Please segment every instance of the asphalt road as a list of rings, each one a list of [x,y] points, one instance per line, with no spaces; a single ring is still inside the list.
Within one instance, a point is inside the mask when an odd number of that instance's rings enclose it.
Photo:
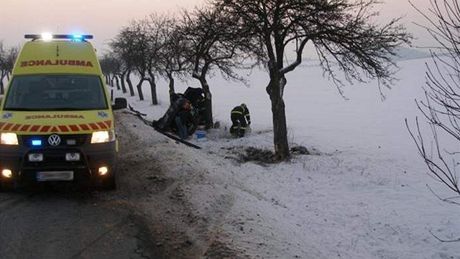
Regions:
[[[121,150],[118,161],[117,191],[97,191],[81,190],[60,184],[31,188],[8,193],[0,192],[0,259],[9,258],[63,258],[188,258],[247,258],[238,256],[236,251],[230,250],[216,238],[218,220],[226,215],[212,212],[206,215],[198,214],[184,191],[191,179],[188,172],[203,172],[201,168],[182,168],[184,161],[172,157],[177,152],[183,152],[185,147],[155,132],[134,116],[129,114],[118,114],[117,127]],[[171,166],[171,158],[179,166]]]
[[[0,258],[154,258],[154,252],[148,250],[151,246],[148,240],[149,233],[144,233],[146,228],[143,224],[142,220],[133,214],[131,210],[116,200],[99,199],[96,193],[86,193],[64,188],[56,189],[51,187],[31,192],[7,193],[0,193]]]

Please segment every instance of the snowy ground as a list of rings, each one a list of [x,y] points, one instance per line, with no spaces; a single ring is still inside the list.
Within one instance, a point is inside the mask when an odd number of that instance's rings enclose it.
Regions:
[[[175,178],[183,178],[183,191],[195,213],[209,219],[216,214],[213,230],[217,240],[251,258],[460,258],[460,243],[440,243],[430,232],[446,240],[460,237],[460,207],[442,202],[431,193],[426,184],[443,196],[449,195],[444,188],[427,175],[425,167],[418,156],[404,124],[404,118],[412,119],[419,114],[413,100],[421,96],[426,59],[400,62],[401,70],[396,76],[400,79],[391,91],[385,91],[386,100],[382,102],[375,83],[347,87],[344,92],[349,101],[343,99],[331,83],[321,77],[321,71],[316,67],[304,66],[289,75],[285,95],[290,141],[316,151],[314,155],[296,156],[289,162],[267,166],[250,163],[241,164],[233,158],[245,147],[271,148],[272,143],[270,103],[264,89],[268,79],[264,71],[257,71],[248,75],[250,87],[225,81],[218,76],[210,80],[214,103],[214,115],[221,123],[221,129],[209,132],[207,142],[196,142],[204,148],[200,151],[170,142],[170,149],[158,150],[156,160],[164,161],[176,173]],[[251,111],[253,134],[243,139],[231,139],[226,131],[230,123],[229,114],[231,108],[244,101]],[[151,106],[148,101],[140,102],[135,98],[128,98],[130,104],[147,114],[149,119],[158,119],[168,107],[166,83],[160,83],[159,94],[162,102],[160,106]],[[150,133],[140,125],[136,128],[141,136]],[[190,81],[188,86],[198,86],[196,82]],[[148,100],[148,89],[145,85],[145,92]],[[179,90],[186,89],[185,83]]]

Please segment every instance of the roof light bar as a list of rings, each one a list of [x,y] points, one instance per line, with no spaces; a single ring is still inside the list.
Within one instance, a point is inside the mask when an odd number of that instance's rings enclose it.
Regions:
[[[66,39],[76,41],[84,41],[89,39],[93,39],[93,35],[70,34],[56,34],[44,33],[42,34],[28,34],[24,35],[25,39],[40,40],[49,41],[57,39]]]
[[[47,41],[48,42],[53,40],[53,35],[50,33],[43,33],[41,34],[41,38],[43,41]]]

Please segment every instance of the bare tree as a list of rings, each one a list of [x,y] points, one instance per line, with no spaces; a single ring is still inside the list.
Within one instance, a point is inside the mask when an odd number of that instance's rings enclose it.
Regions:
[[[132,45],[130,54],[133,62],[133,66],[135,70],[139,77],[139,81],[136,86],[138,94],[140,100],[144,100],[144,97],[142,87],[143,82],[147,80],[148,66],[149,59],[148,50],[148,37],[147,25],[145,21],[133,21],[127,29],[130,31],[130,41]]]
[[[111,77],[113,73],[112,61],[110,57],[107,55],[105,55],[99,59],[101,69],[105,77],[105,82],[110,85],[111,83]]]
[[[165,40],[167,36],[165,27],[169,25],[166,17],[154,14],[152,14],[147,18],[131,22],[129,26],[123,28],[115,40],[111,44],[113,50],[125,59],[125,63],[135,71],[139,77],[139,81],[136,86],[140,100],[144,100],[142,85],[144,81],[148,82],[151,90],[152,104],[158,104],[156,78],[159,68],[160,52],[164,45]],[[126,74],[126,79],[129,86],[131,83],[129,77],[130,71],[129,69]]]
[[[114,56],[111,57],[117,61],[119,65],[118,76],[118,77],[120,81],[121,89],[123,93],[127,93],[128,89],[127,90],[126,83],[130,89],[133,89],[132,84],[129,80],[128,82],[129,76],[128,74],[131,69],[128,63],[123,59],[119,53],[112,52],[110,53]]]
[[[149,76],[148,78],[151,88],[152,102],[154,105],[158,104],[158,100],[156,88],[156,75],[159,73],[163,66],[161,61],[162,59],[163,50],[170,35],[169,34],[174,26],[171,19],[164,15],[159,15],[154,13],[149,16],[149,18],[144,21],[147,27],[148,44],[147,47],[147,72]],[[173,53],[170,54],[174,55]]]
[[[131,79],[131,74],[134,68],[135,58],[132,54],[134,51],[133,36],[135,35],[129,27],[123,27],[117,35],[109,44],[112,50],[116,57],[122,61],[122,76],[121,78],[123,86],[125,80],[127,82],[130,96],[135,96],[134,89]]]
[[[398,24],[399,19],[393,19],[389,23],[379,26],[371,23],[376,13],[372,11],[372,7],[379,1],[375,0],[275,0],[214,0],[215,6],[222,6],[228,15],[238,17],[240,28],[244,29],[252,39],[258,40],[263,49],[253,49],[254,56],[266,63],[270,80],[266,90],[270,98],[273,117],[275,155],[281,161],[289,158],[289,147],[287,137],[287,128],[284,102],[283,97],[285,86],[287,85],[286,74],[294,70],[301,64],[304,50],[310,43],[316,51],[324,70],[334,81],[340,90],[342,83],[336,75],[336,70],[342,71],[348,81],[364,81],[364,78],[378,79],[381,86],[389,86],[392,78],[392,58],[395,48],[404,43],[409,41],[410,37],[402,26]],[[285,59],[287,51],[291,46],[294,50],[296,57],[294,61],[290,62]]]
[[[175,93],[175,77],[184,78],[186,74],[186,71],[190,70],[190,63],[186,55],[187,51],[187,47],[184,34],[182,34],[179,28],[177,19],[173,17],[169,17],[166,21],[166,26],[164,26],[164,34],[165,39],[163,47],[159,53],[159,58],[158,62],[160,74],[168,81],[170,100],[172,103],[172,98]]]
[[[109,74],[111,73],[110,70],[110,63],[106,55],[102,56],[104,57],[99,58],[100,66],[105,78],[105,81],[108,85],[109,81]]]
[[[425,92],[425,99],[416,101],[418,107],[429,125],[432,134],[428,137],[422,132],[417,118],[415,123],[417,129],[411,131],[406,118],[406,124],[416,145],[432,176],[458,195],[460,195],[459,177],[457,173],[459,162],[458,157],[460,153],[457,149],[450,152],[447,148],[443,148],[440,137],[449,138],[459,145],[460,141],[460,29],[460,6],[456,0],[430,0],[431,7],[426,13],[411,3],[414,8],[428,20],[428,26],[422,26],[428,31],[439,46],[431,50],[433,64],[427,64]],[[430,138],[431,146],[426,142],[426,138]]]
[[[3,44],[0,40],[0,94],[5,94],[4,83],[5,77],[8,81],[14,67],[14,64],[17,58],[19,49],[17,47],[13,47],[8,49],[4,48]]]
[[[106,78],[107,83],[109,83],[113,87],[115,83],[118,90],[122,89],[123,93],[127,92],[123,81],[122,70],[122,61],[116,57],[115,53],[110,52],[110,53],[104,55],[100,60],[100,62],[101,68]]]
[[[11,47],[8,51],[6,61],[6,65],[8,73],[7,74],[7,80],[10,80],[10,77],[13,71],[14,66],[17,58],[19,54],[19,48],[17,47]]]
[[[6,52],[4,48],[3,43],[4,42],[0,41],[0,94],[2,94],[3,95],[5,91],[3,82],[5,78],[7,73],[6,66]]]
[[[180,27],[180,30],[185,39],[184,43],[187,51],[186,56],[190,62],[191,76],[199,81],[205,95],[206,119],[208,128],[212,127],[213,123],[212,102],[212,96],[209,84],[207,80],[213,69],[217,69],[228,79],[245,81],[234,72],[235,68],[244,67],[244,61],[247,56],[241,48],[244,47],[242,35],[237,32],[236,21],[233,20],[233,16],[225,15],[220,7],[214,6],[207,6],[203,8],[198,8],[191,12],[184,12]]]

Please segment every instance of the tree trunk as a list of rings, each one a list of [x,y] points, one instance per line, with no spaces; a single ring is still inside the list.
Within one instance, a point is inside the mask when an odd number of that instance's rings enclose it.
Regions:
[[[3,80],[1,78],[0,83],[0,95],[3,95],[5,93]]]
[[[139,95],[139,98],[142,102],[144,99],[142,88],[142,84],[146,79],[143,77],[142,76],[139,82],[136,87]]]
[[[117,91],[118,90],[120,90],[120,81],[118,75],[114,75],[115,80],[116,84]]]
[[[125,78],[126,72],[124,72],[120,75],[121,89],[123,93],[126,93],[127,91],[125,82]]]
[[[286,84],[286,80],[284,76],[280,75],[274,75],[272,74],[269,85],[267,87],[267,92],[270,97],[272,109],[273,121],[274,140],[275,156],[279,161],[288,160],[290,156],[289,147],[287,136],[287,127],[285,110],[285,106],[283,98],[284,88]]]
[[[3,95],[5,92],[4,85],[3,81],[5,76],[3,72],[2,72],[0,76],[0,95]]]
[[[170,102],[172,105],[173,101],[173,96],[175,93],[175,81],[173,76],[172,73],[168,73],[169,85],[169,92]]]
[[[156,89],[157,87],[156,83],[155,78],[151,78],[148,80],[150,85],[152,98],[152,104],[154,105],[158,105],[158,100],[157,93]]]
[[[130,78],[131,71],[128,71],[126,75],[126,80],[128,84],[130,95],[131,96],[135,96],[134,90],[132,82]]]
[[[209,85],[205,77],[203,76],[202,75],[199,79],[201,85],[204,93],[205,95],[205,107],[206,111],[205,112],[206,128],[208,129],[213,127],[213,121],[212,102],[212,95],[210,91]]]
[[[148,73],[149,73],[149,77],[148,81],[150,85],[151,91],[152,104],[154,105],[158,105],[157,88],[155,76],[156,75],[149,70]]]

